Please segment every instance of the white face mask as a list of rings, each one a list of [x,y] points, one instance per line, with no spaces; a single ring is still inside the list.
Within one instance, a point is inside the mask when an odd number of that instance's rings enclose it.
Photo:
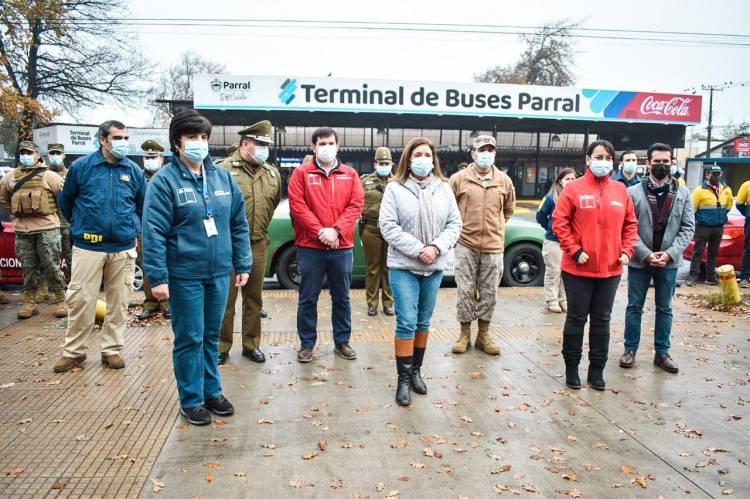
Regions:
[[[337,146],[333,144],[317,146],[316,157],[324,163],[330,164],[335,160],[337,153]]]
[[[590,169],[595,176],[599,178],[607,176],[612,170],[613,166],[613,162],[610,160],[591,160]]]
[[[144,159],[144,169],[149,172],[155,172],[159,170],[162,164],[161,158],[156,158],[152,159]]]

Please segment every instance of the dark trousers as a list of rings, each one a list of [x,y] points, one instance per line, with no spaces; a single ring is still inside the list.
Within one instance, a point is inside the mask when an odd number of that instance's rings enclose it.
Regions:
[[[741,279],[750,279],[750,218],[746,218],[744,228],[744,250],[742,259],[741,268],[738,278]]]
[[[708,253],[705,267],[707,281],[716,281],[717,277],[715,272],[716,262],[723,233],[723,226],[713,226],[697,225],[694,237],[695,244],[690,266],[690,279],[697,280],[700,273],[700,265],[704,250],[708,245]]]
[[[566,365],[578,365],[581,361],[585,322],[590,318],[589,335],[589,355],[590,367],[604,369],[607,360],[610,331],[610,323],[611,313],[620,277],[601,278],[583,277],[562,272],[562,277],[568,301],[568,308],[563,333],[563,343],[562,352]]]
[[[327,276],[332,303],[332,323],[334,340],[336,344],[349,342],[351,334],[351,308],[349,296],[353,263],[353,253],[352,249],[338,250],[322,250],[297,247],[297,259],[300,276],[300,281],[297,318],[297,330],[303,348],[313,348],[317,339],[317,303],[324,280]]]

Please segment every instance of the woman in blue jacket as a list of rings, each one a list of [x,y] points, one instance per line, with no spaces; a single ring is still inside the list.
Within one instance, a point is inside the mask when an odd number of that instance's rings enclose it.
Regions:
[[[544,287],[546,306],[547,312],[561,313],[567,310],[567,300],[561,277],[561,266],[562,254],[558,239],[552,230],[552,217],[558,197],[565,185],[576,178],[574,168],[564,168],[558,174],[548,193],[545,197],[542,205],[536,214],[536,220],[546,231],[542,252],[545,264]]]
[[[154,297],[159,300],[169,299],[174,333],[173,364],[180,399],[181,413],[193,425],[206,425],[211,423],[210,411],[219,416],[228,416],[234,413],[234,407],[223,395],[218,367],[218,350],[219,334],[230,284],[240,287],[247,282],[252,263],[249,234],[243,197],[235,181],[227,170],[216,167],[208,154],[208,140],[211,130],[211,123],[191,108],[177,113],[170,122],[169,137],[173,159],[152,178],[146,197],[143,220],[144,269],[151,283]],[[234,271],[236,275],[235,283],[230,283],[230,275]]]

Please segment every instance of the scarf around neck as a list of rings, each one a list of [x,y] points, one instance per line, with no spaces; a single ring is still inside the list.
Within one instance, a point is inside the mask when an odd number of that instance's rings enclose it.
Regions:
[[[409,178],[416,186],[416,192],[418,199],[418,211],[416,217],[415,237],[426,245],[431,244],[436,237],[440,234],[440,227],[438,227],[434,212],[433,199],[431,192],[430,185],[437,180],[431,173],[430,176],[423,180],[418,180],[411,174]]]
[[[671,178],[661,185],[656,185],[650,177],[643,180],[642,184],[647,197],[654,221],[654,231],[656,232],[664,230],[666,226],[667,220],[671,211],[672,205],[678,189],[678,184],[675,178]],[[666,196],[660,210],[659,208],[657,197],[660,191],[666,191]]]

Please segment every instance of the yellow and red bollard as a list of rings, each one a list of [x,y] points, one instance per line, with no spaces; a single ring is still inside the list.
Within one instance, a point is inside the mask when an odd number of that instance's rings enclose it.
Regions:
[[[722,265],[716,269],[721,285],[722,301],[726,304],[739,304],[741,301],[741,296],[735,273],[734,267],[731,265]]]

